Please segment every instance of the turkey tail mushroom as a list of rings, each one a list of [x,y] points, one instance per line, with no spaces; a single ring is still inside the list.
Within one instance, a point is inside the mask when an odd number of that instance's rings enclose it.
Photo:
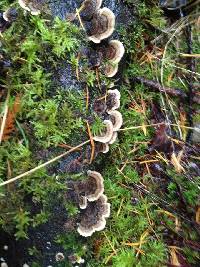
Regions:
[[[12,22],[16,20],[17,18],[17,13],[16,9],[12,8],[7,9],[4,13],[3,11],[3,19],[8,22]]]
[[[108,112],[108,113],[110,116],[110,120],[112,121],[113,125],[113,131],[118,131],[121,127],[123,123],[123,119],[122,115],[119,111],[116,110],[112,111]]]
[[[104,73],[106,76],[110,78],[115,76],[117,74],[118,70],[118,64],[114,64],[110,62],[107,62],[104,68]]]
[[[33,15],[38,15],[42,12],[36,7],[35,7],[33,2],[28,0],[18,0],[18,3],[24,10],[28,11]]]
[[[89,25],[90,29],[89,30],[89,40],[95,43],[100,43],[102,40],[107,38],[112,35],[115,25],[115,16],[113,12],[109,9],[105,7],[103,8],[98,10],[96,14],[94,16]]]
[[[118,40],[111,40],[108,45],[105,49],[105,56],[108,60],[114,64],[116,64],[120,62],[125,52],[124,45]]]
[[[98,9],[100,9],[103,0],[85,0],[82,5],[82,9],[80,15],[83,20],[87,21],[91,20],[93,16]]]
[[[90,201],[95,201],[103,194],[104,190],[104,183],[103,185],[104,180],[102,176],[99,172],[88,170],[87,175],[88,173],[88,186],[86,190],[86,196],[89,202]],[[94,190],[93,192],[94,188],[96,188],[95,191]],[[91,189],[92,187],[92,191]]]
[[[93,139],[95,139],[93,140],[99,142],[104,143],[108,143],[112,137],[113,133],[113,125],[111,121],[109,120],[104,120],[103,123],[104,123],[106,127],[105,131],[103,131],[101,135],[96,136],[95,135]]]
[[[107,143],[110,145],[115,143],[117,139],[118,135],[118,133],[116,132],[114,132],[109,142]]]
[[[100,231],[104,229],[106,225],[106,220],[110,215],[110,203],[107,202],[107,198],[105,195],[101,195],[99,199],[97,201],[93,202],[89,202],[87,208],[81,212],[81,216],[79,225],[77,230],[80,235],[86,237],[90,236],[96,231]]]
[[[119,108],[120,106],[120,101],[121,95],[119,91],[120,90],[114,89],[112,90],[108,90],[108,93],[106,101],[107,109],[107,111],[108,113]]]

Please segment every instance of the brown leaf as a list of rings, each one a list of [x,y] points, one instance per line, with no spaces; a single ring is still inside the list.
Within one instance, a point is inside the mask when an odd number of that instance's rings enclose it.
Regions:
[[[8,113],[6,119],[5,127],[4,127],[2,140],[4,141],[9,139],[11,134],[15,131],[15,120],[16,116],[20,109],[20,97],[21,96],[17,95],[13,104],[13,106],[8,109]],[[1,123],[3,122],[1,121],[0,121]]]
[[[150,152],[152,152],[154,150],[160,151],[161,152],[168,153],[168,154],[172,152],[172,143],[170,139],[167,134],[167,126],[164,124],[162,124],[158,126],[154,137],[151,141]]]

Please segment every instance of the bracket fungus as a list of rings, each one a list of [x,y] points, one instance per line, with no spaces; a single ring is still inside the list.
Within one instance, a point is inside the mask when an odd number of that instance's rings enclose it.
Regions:
[[[113,134],[109,142],[108,143],[108,144],[112,144],[116,142],[118,135],[118,133],[117,132],[113,132]]]
[[[104,154],[109,152],[109,144],[107,143],[101,143],[100,145],[99,152],[105,153]]]
[[[80,209],[84,209],[88,206],[88,201],[92,202],[95,201],[103,194],[104,190],[104,180],[102,176],[99,172],[89,170],[87,173],[88,177],[89,178],[79,181],[70,181],[67,183],[68,187],[68,192],[67,190],[66,198],[74,199],[73,200],[74,202],[79,205]]]
[[[3,19],[6,21],[11,23],[17,19],[17,13],[16,9],[12,8],[7,9],[4,13],[3,11]]]
[[[113,131],[118,131],[121,127],[123,123],[123,119],[122,115],[119,111],[115,110],[111,110],[113,111],[109,111],[108,113],[110,116],[110,120],[112,121],[113,125]]]
[[[119,63],[121,60],[125,52],[124,45],[118,40],[111,40],[108,44],[108,45],[105,49],[105,55],[106,59],[107,59],[111,62],[115,64]]]
[[[89,202],[87,208],[81,212],[81,216],[79,225],[77,230],[80,235],[86,237],[90,236],[96,231],[100,231],[104,229],[106,225],[106,220],[110,215],[110,203],[107,202],[107,198],[106,196],[102,194],[98,200],[94,202]]]
[[[104,180],[102,176],[99,172],[88,170],[87,175],[88,173],[87,186],[85,192],[86,196],[89,202],[90,201],[95,201],[103,194],[104,190],[104,183],[103,185]]]
[[[85,0],[82,5],[81,13],[80,14],[82,19],[88,21],[86,20],[91,20],[93,16],[98,9],[100,9],[100,8],[102,4],[103,0]]]
[[[111,62],[107,62],[105,65],[104,70],[104,74],[108,77],[110,78],[115,76],[118,71],[118,64],[115,64]]]
[[[112,137],[113,133],[113,125],[111,121],[109,120],[104,120],[103,122],[105,125],[106,126],[105,131],[103,131],[101,135],[95,136],[94,136],[93,140],[94,138],[94,142],[95,141],[103,143],[108,143]]]
[[[120,106],[120,101],[121,95],[119,91],[120,90],[114,89],[112,90],[108,90],[107,101],[106,99],[107,109],[108,114],[111,111],[118,109]]]
[[[35,1],[23,0],[18,0],[19,5],[25,10],[30,12],[33,15],[39,15],[41,12],[37,6],[39,4],[35,3],[33,2]]]
[[[89,40],[95,43],[100,43],[102,40],[107,38],[112,35],[115,25],[115,16],[113,12],[109,9],[105,7],[103,8],[98,10],[94,15],[91,21],[88,25],[88,30]]]

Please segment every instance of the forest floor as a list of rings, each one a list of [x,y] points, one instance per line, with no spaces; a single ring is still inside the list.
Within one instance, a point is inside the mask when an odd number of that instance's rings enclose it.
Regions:
[[[95,52],[98,46],[89,42],[78,13],[76,21],[70,22],[63,18],[68,13],[76,12],[82,1],[51,1],[39,16],[33,16],[28,12],[24,12],[15,1],[3,0],[0,4],[0,10],[5,11],[10,5],[18,11],[17,20],[5,31],[0,36],[0,228],[0,261],[8,263],[8,267],[22,267],[25,263],[32,267],[69,267],[76,266],[99,267],[103,266],[124,267],[190,267],[200,266],[200,99],[200,41],[199,37],[200,27],[199,7],[195,4],[186,8],[172,11],[160,9],[156,0],[122,0],[103,1],[103,6],[111,8],[116,16],[116,28],[112,38],[118,39],[124,44],[125,54],[119,65],[118,73],[112,78],[104,77],[101,67],[93,69],[91,61],[85,56],[86,50]],[[67,193],[67,182],[85,178],[88,170],[100,171],[104,179],[105,193],[111,206],[111,214],[103,231],[96,232],[90,237],[81,237],[77,231],[77,222],[82,216],[80,209],[73,203]],[[123,127],[119,130],[117,141],[109,147],[109,153],[99,153],[97,144],[93,142],[93,137],[103,129],[102,118],[96,110],[99,99],[104,99],[108,89],[118,89],[121,94],[121,104],[119,109],[123,117]],[[58,260],[58,253],[64,255],[63,259]],[[84,259],[83,263],[78,263],[80,259]]]

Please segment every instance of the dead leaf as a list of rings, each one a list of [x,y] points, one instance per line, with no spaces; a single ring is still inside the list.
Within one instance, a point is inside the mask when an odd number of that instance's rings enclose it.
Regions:
[[[151,141],[151,145],[149,149],[150,151],[151,152],[155,150],[161,152],[163,152],[169,154],[172,152],[172,143],[170,139],[167,134],[167,126],[164,124],[162,124],[157,127],[154,138]]]
[[[15,100],[12,107],[9,107],[7,115],[6,120],[5,126],[3,132],[2,141],[8,140],[9,139],[11,134],[15,131],[15,120],[16,116],[20,109],[20,97],[18,94],[15,98]],[[1,121],[0,121],[1,123],[3,122]]]

